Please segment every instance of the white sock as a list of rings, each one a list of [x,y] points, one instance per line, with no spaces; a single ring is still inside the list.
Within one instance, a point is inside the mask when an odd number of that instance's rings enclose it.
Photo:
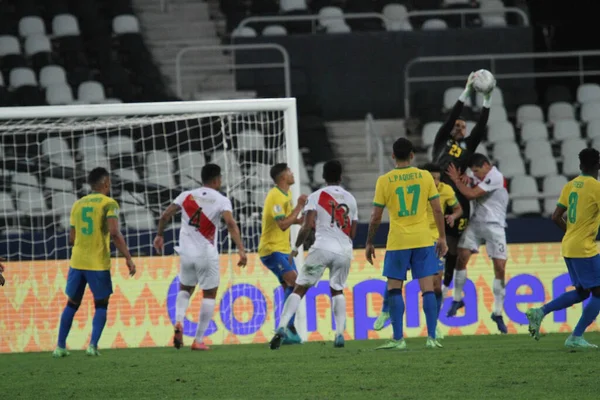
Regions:
[[[278,329],[287,327],[289,322],[292,317],[296,312],[302,298],[296,293],[292,293],[287,299],[284,304],[283,311],[281,315],[279,324]]]
[[[454,301],[461,301],[463,298],[463,289],[466,282],[467,272],[466,270],[455,270],[454,275],[454,288],[453,295]]]
[[[505,297],[505,284],[504,280],[494,279],[493,283],[494,305],[493,313],[496,315],[502,315],[503,311],[503,305]]]
[[[442,285],[442,297],[445,298],[447,297],[447,294],[449,290],[449,288],[444,285]]]
[[[332,308],[334,315],[336,326],[336,335],[343,334],[345,329],[346,315],[346,302],[345,297],[342,293],[342,295],[337,295],[332,298]]]
[[[177,295],[176,300],[176,322],[183,323],[187,309],[189,305],[190,297],[190,293],[184,290],[180,290]]]
[[[215,299],[203,299],[202,301],[200,313],[199,317],[199,321],[195,341],[198,343],[202,343],[203,341],[204,334],[209,324],[213,317],[215,308]]]

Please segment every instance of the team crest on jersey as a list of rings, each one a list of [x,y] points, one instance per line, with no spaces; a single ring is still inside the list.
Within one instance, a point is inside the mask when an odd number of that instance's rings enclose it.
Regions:
[[[462,149],[466,149],[467,147],[467,143],[464,141],[462,141],[458,143],[459,145]]]
[[[114,215],[118,217],[120,212],[120,209],[119,208],[115,208],[113,211]]]
[[[275,205],[273,209],[274,212],[279,214],[280,213],[283,211],[281,206],[279,205]]]

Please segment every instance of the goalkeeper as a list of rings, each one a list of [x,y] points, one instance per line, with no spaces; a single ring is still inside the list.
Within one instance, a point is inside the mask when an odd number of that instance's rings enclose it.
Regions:
[[[452,163],[466,179],[465,173],[470,158],[482,140],[485,133],[490,111],[492,88],[484,94],[483,107],[478,121],[469,136],[467,138],[466,121],[461,115],[465,102],[473,92],[473,81],[476,74],[473,72],[469,75],[465,89],[459,97],[452,109],[448,118],[438,131],[433,146],[433,160],[442,170],[441,180],[452,187],[463,210],[462,218],[455,222],[446,216],[446,230],[447,242],[449,250],[446,256],[443,283],[443,295],[452,281],[457,259],[457,245],[459,237],[467,226],[470,213],[470,205],[468,200],[456,189],[455,185],[444,172],[445,172]]]

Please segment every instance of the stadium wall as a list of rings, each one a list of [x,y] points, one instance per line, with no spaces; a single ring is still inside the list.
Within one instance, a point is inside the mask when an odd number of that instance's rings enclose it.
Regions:
[[[122,259],[114,260],[113,269],[114,294],[109,307],[108,322],[100,342],[100,348],[170,346],[177,288],[178,257],[146,257],[137,259],[138,273],[130,279]],[[49,351],[55,346],[60,315],[65,303],[64,291],[69,261],[7,262],[7,286],[0,289],[0,352]],[[226,255],[221,258],[221,284],[216,315],[209,328],[207,342],[214,344],[265,343],[273,333],[282,307],[283,293],[270,272],[260,265],[258,257],[251,255],[246,269],[235,268],[231,277]],[[560,254],[560,244],[556,243],[509,244],[505,308],[509,333],[527,333],[524,311],[529,307],[556,297],[569,288],[570,282]],[[390,326],[379,332],[370,330],[380,308],[385,284],[381,277],[383,250],[378,250],[375,266],[366,263],[362,250],[356,250],[347,288],[347,339],[388,338],[391,334]],[[492,283],[493,271],[485,253],[473,257],[469,266],[469,280],[465,287],[465,315],[450,319],[444,317],[452,299],[446,299],[441,314],[441,327],[449,335],[463,335],[496,333],[495,324],[489,319],[493,304]],[[325,279],[308,292],[306,299],[308,338],[312,341],[333,339],[334,322],[331,315],[328,283]],[[425,336],[425,319],[421,312],[418,282],[406,284],[406,337]],[[94,310],[93,303],[88,293],[75,319],[69,340],[70,349],[84,349],[89,340]],[[576,324],[580,310],[578,305],[568,310],[555,313],[544,320],[545,333],[568,331]],[[196,327],[194,321],[199,313],[199,294],[194,294],[184,329],[189,344]],[[229,304],[233,304],[234,321],[229,318]]]
[[[509,27],[511,28],[451,29],[442,31],[382,32],[367,32],[338,35],[298,35],[249,38],[236,38],[235,43],[276,43],[285,47],[290,56],[293,96],[304,100],[308,99],[322,109],[324,117],[331,120],[340,119],[363,119],[366,113],[372,112],[379,118],[395,118],[403,116],[404,92],[404,65],[415,57],[478,54],[527,53],[533,51],[533,34],[530,27]],[[477,68],[490,68],[507,73],[533,72],[533,60],[512,60],[508,62],[497,62],[494,68],[486,63],[474,66],[472,62],[421,66],[414,70],[426,75],[461,75],[461,82],[431,83],[416,85],[413,99],[417,113],[419,108],[435,107],[439,111],[443,93],[446,88],[455,84],[464,85],[462,76]],[[239,90],[256,90],[260,97],[280,97],[284,95],[283,72],[270,69],[257,70],[236,71],[236,85]],[[503,92],[508,95],[505,101],[508,106],[523,100],[520,93],[533,90],[534,79],[520,79],[502,83]],[[237,65],[281,62],[281,54],[274,52],[236,51],[235,61]]]

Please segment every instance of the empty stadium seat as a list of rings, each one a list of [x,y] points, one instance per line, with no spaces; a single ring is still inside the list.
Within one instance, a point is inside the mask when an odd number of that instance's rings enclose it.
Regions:
[[[584,104],[592,102],[600,102],[600,85],[593,83],[586,83],[582,84],[577,88],[576,97],[577,103]]]
[[[596,119],[596,120],[589,121],[586,128],[586,134],[587,138],[592,139],[600,138],[600,119]]]
[[[544,122],[544,117],[542,109],[538,105],[529,104],[525,105],[522,105],[518,107],[516,115],[516,122],[517,126],[521,126],[527,122]]]
[[[29,216],[40,216],[45,215],[49,213],[43,194],[39,189],[30,189],[19,192],[17,201],[18,211],[24,215]]]
[[[497,87],[495,87],[492,93],[492,98],[491,98],[493,106],[494,105],[504,105],[504,97],[501,88]],[[477,92],[476,97],[476,104],[478,108],[484,107],[483,106],[483,100],[484,100],[483,96],[484,95],[479,92]]]
[[[561,119],[556,121],[554,125],[553,136],[555,140],[561,141],[574,138],[581,138],[580,126],[578,122],[574,120]]]
[[[515,141],[515,134],[513,125],[508,121],[496,121],[488,124],[488,132],[487,139],[490,144],[506,141]]]
[[[561,147],[561,155],[564,157],[573,157],[577,158],[580,151],[588,147],[585,140],[580,138],[572,138],[562,142]]]
[[[596,119],[600,119],[600,101],[596,102],[592,102],[584,103],[581,108],[581,112],[580,119],[584,122],[589,122]]]
[[[175,188],[174,170],[173,161],[171,156],[167,151],[155,150],[147,153],[146,158],[146,180],[151,183],[160,186],[171,188]]]
[[[320,26],[325,28],[330,25],[340,24],[345,22],[344,19],[344,14],[341,8],[337,7],[324,7],[319,10],[318,17],[318,21]]]
[[[103,152],[101,153],[85,152],[82,159],[83,163],[83,168],[86,173],[88,173],[94,169],[98,167],[102,167],[110,171],[111,167],[110,166],[110,161]]]
[[[426,20],[422,25],[421,28],[423,30],[441,30],[448,29],[448,25],[447,24],[444,20],[436,18]]]
[[[471,133],[473,129],[476,125],[477,124],[475,121],[471,121],[470,120],[466,121],[466,136],[468,137]],[[494,122],[496,121],[491,121]]]
[[[54,16],[52,20],[52,30],[53,34],[57,37],[78,36],[81,34],[78,22],[75,16],[68,14],[62,14]]]
[[[131,169],[124,168],[120,169],[113,170],[113,174],[117,176],[119,178],[124,181],[128,181],[133,183],[137,183],[141,180],[138,173],[135,170]]]
[[[135,145],[131,137],[124,135],[117,136],[111,136],[107,141],[107,152],[110,157],[135,154],[136,152]]]
[[[506,17],[497,16],[481,15],[482,26],[488,28],[492,28],[505,27],[507,26],[507,22],[505,18]]]
[[[546,140],[533,140],[526,142],[524,153],[526,159],[531,160],[535,158],[545,157],[554,159],[551,144]]]
[[[237,142],[237,149],[240,151],[244,151],[261,150],[265,149],[264,137],[262,133],[256,130],[244,130],[236,136]]]
[[[77,97],[79,101],[82,101],[94,104],[95,103],[104,103],[106,100],[104,89],[101,83],[94,81],[87,81],[80,84],[78,88],[78,93]]]
[[[242,174],[240,170],[239,163],[237,162],[235,153],[218,150],[213,152],[210,162],[219,165],[223,171],[227,171],[227,174],[223,174],[223,178],[224,184],[227,184],[231,186],[239,184],[242,179]]]
[[[86,134],[88,135],[81,136],[78,142],[77,147],[79,153],[83,155],[84,154],[99,154],[106,155],[106,143],[104,139],[99,136],[92,134]]]
[[[262,36],[283,36],[287,35],[287,31],[285,27],[280,25],[268,25],[261,32]]]
[[[555,102],[550,105],[548,109],[548,122],[553,123],[560,120],[575,120],[575,112],[572,104],[565,102]]]
[[[280,0],[279,3],[280,7],[280,11],[285,13],[293,11],[306,10],[307,10],[307,4],[306,0]]]
[[[26,38],[33,35],[45,35],[45,28],[44,21],[38,16],[28,16],[21,18],[18,25],[19,33],[20,37]]]
[[[16,89],[25,86],[33,86],[37,87],[38,83],[34,72],[31,68],[20,67],[11,70],[9,77],[9,84],[12,89]]]
[[[68,84],[64,83],[51,83],[46,88],[46,102],[50,105],[64,105],[73,104],[75,101],[73,97],[72,89]]]
[[[13,192],[17,198],[21,192],[29,190],[39,190],[39,186],[38,179],[34,176],[28,173],[20,172],[16,172],[12,177],[12,183],[11,188]]]
[[[129,213],[124,214],[125,222],[128,228],[135,230],[154,230],[156,225],[155,224],[155,218],[150,211],[146,210],[136,210],[135,212]]]
[[[48,37],[44,35],[32,35],[26,38],[24,49],[25,49],[25,55],[32,56],[39,53],[52,53],[52,47],[50,41]]]
[[[489,122],[504,121],[508,120],[508,117],[506,109],[501,105],[493,105],[490,109],[489,119],[488,120]]]
[[[475,153],[477,153],[485,155],[487,158],[488,156],[488,152],[486,147],[484,143],[480,143],[477,147],[475,151]]]
[[[66,84],[67,81],[66,72],[62,66],[56,65],[48,65],[41,68],[39,75],[39,83],[42,88],[46,88],[53,84]]]
[[[120,205],[122,212],[126,214],[133,212],[146,210],[146,200],[144,194],[127,191],[123,191],[121,194]]]
[[[499,160],[506,159],[510,159],[520,155],[520,150],[516,142],[508,141],[502,141],[504,142],[499,142],[494,145],[493,151],[494,159]]]
[[[74,192],[73,182],[69,180],[57,178],[49,177],[45,179],[44,186],[45,189],[50,191],[69,192]]]
[[[523,124],[521,128],[521,141],[526,142],[533,140],[548,140],[548,130],[546,126],[543,122],[537,121],[530,121]]]
[[[408,16],[408,12],[405,6],[401,4],[389,3],[382,9],[382,13],[386,21],[385,25],[388,31],[408,31],[412,30],[412,26],[409,20]]]
[[[270,175],[270,166],[263,164],[256,164],[251,166],[249,173],[249,184],[252,186],[269,186],[272,182]]]
[[[313,167],[313,184],[320,186],[326,183],[322,175],[323,175],[323,171],[325,162],[317,162]]]
[[[0,213],[3,215],[13,215],[17,212],[14,206],[12,198],[9,193],[4,192],[0,192]]]
[[[133,15],[119,15],[114,18],[112,24],[113,33],[118,34],[116,35],[135,33],[140,33],[140,27],[138,19]]]
[[[242,27],[239,27],[234,30],[231,35],[233,37],[257,37],[257,33],[253,28],[246,26]]]
[[[60,192],[54,193],[51,196],[52,212],[60,216],[65,215],[70,215],[71,209],[73,205],[77,200],[77,196],[70,192]]]
[[[564,157],[562,167],[562,174],[567,176],[572,177],[576,176],[580,174],[580,164],[578,156],[575,153],[567,157]]]
[[[440,122],[428,122],[423,126],[422,135],[422,146],[427,147],[433,145],[436,136],[438,131],[443,124]]]
[[[535,157],[531,159],[529,167],[531,176],[538,178],[557,174],[558,171],[555,159],[552,157]]]
[[[308,185],[310,184],[310,180],[306,166],[304,159],[302,155],[300,155],[299,160],[300,169],[299,173],[300,181],[304,186],[304,184]],[[310,191],[306,193],[310,193]]]
[[[21,52],[21,49],[19,41],[16,37],[8,35],[2,35],[0,38],[0,57],[2,62],[0,64],[1,71],[4,73],[8,73],[11,69],[19,67],[26,66],[26,61]]]
[[[540,195],[534,177],[522,175],[520,176],[514,176],[511,181],[510,189],[511,195],[515,197],[520,196],[532,196],[532,198],[515,198],[512,202],[512,212],[518,215],[536,213],[541,213],[540,205],[538,200],[535,196]]]
[[[203,153],[195,151],[181,152],[178,158],[180,178],[181,186],[185,188],[191,188],[200,186],[202,181],[201,176],[201,169],[206,163],[206,161]],[[223,170],[222,173],[224,175]]]
[[[556,206],[557,200],[564,186],[568,181],[566,177],[562,175],[551,175],[545,177],[543,183],[543,192],[545,196],[543,200],[543,212],[546,214],[552,214]]]
[[[344,22],[340,23],[338,22],[334,22],[336,23],[329,24],[327,25],[326,30],[327,33],[334,33],[332,34],[339,33],[350,33],[351,29],[349,25],[348,25]]]
[[[498,160],[499,164],[499,168],[500,170],[506,178],[510,179],[515,176],[525,175],[525,166],[523,161],[520,155],[516,156],[513,156],[513,158],[507,158]]]
[[[443,97],[443,106],[442,111],[447,112],[452,109],[457,100],[462,93],[465,88],[459,87],[452,87],[445,90]],[[472,106],[470,98],[466,98],[464,105],[467,107],[471,107]]]

